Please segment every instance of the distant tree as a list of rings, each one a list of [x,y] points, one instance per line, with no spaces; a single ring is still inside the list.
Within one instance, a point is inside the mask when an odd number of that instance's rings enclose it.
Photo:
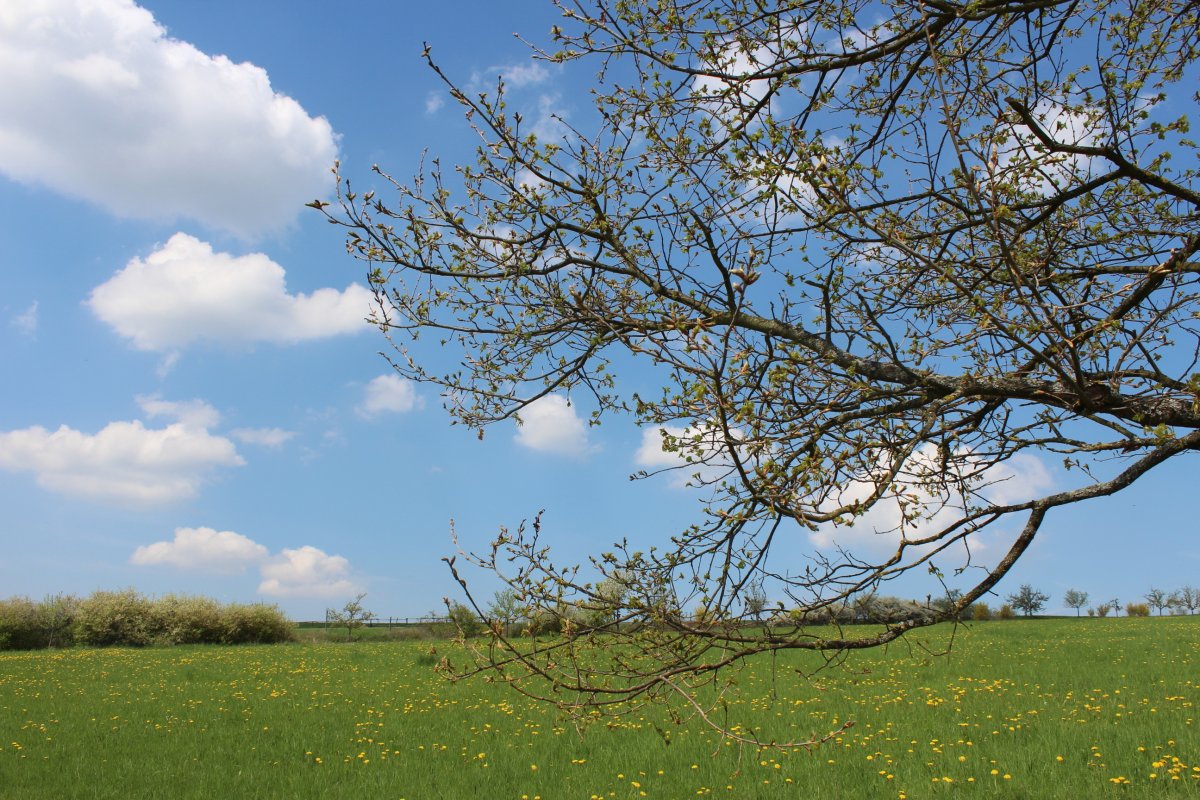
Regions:
[[[1164,610],[1171,606],[1170,595],[1166,592],[1157,588],[1153,588],[1144,595],[1144,597],[1151,608],[1156,609],[1160,617]]]
[[[992,619],[992,613],[990,608],[985,602],[977,601],[970,608],[972,619],[979,621],[986,621]]]
[[[1183,612],[1189,614],[1195,614],[1200,607],[1200,590],[1194,587],[1189,586],[1185,586],[1175,592],[1172,596],[1175,600],[1175,605]]]
[[[521,601],[519,593],[511,588],[497,590],[487,610],[487,614],[491,620],[500,626],[505,635],[508,635],[513,624],[527,615],[527,610]]]
[[[67,646],[73,643],[73,629],[77,611],[80,601],[76,596],[57,594],[45,598],[39,605],[37,611],[38,623],[49,647]]]
[[[590,592],[590,596],[582,601],[583,622],[595,628],[600,628],[616,623],[620,620],[629,592],[629,575],[622,570],[618,570],[613,574],[597,583]]]
[[[485,623],[474,609],[460,602],[453,602],[447,601],[448,616],[461,637],[466,638],[477,636],[485,630]]]
[[[1097,605],[1095,610],[1097,615],[1100,617],[1105,617],[1113,610],[1114,606],[1109,602],[1105,602]]]
[[[1109,605],[1110,605],[1113,612],[1114,616],[1119,616],[1122,607],[1120,603],[1119,598],[1115,597],[1109,601]]]
[[[1008,603],[1002,604],[997,613],[997,617],[1002,620],[1010,620],[1014,618],[1015,614],[1012,606]]]
[[[347,641],[353,641],[354,632],[368,623],[375,617],[374,613],[363,606],[362,601],[367,593],[360,593],[356,598],[348,602],[340,609],[327,608],[326,619],[328,624],[334,627],[345,627],[347,631]]]
[[[750,618],[756,621],[761,621],[763,612],[767,605],[768,599],[763,587],[759,584],[752,587],[748,590],[744,598],[744,603],[746,615]]]
[[[1027,617],[1042,610],[1051,597],[1047,594],[1035,589],[1029,584],[1023,584],[1017,592],[1005,597],[1014,608],[1023,612]]]
[[[1077,618],[1080,614],[1080,609],[1087,605],[1088,601],[1088,593],[1074,589],[1068,589],[1064,595],[1064,604],[1068,607],[1075,609],[1077,613]]]

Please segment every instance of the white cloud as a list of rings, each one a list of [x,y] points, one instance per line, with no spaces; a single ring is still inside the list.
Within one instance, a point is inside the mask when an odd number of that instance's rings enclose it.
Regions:
[[[216,412],[202,402],[175,404],[155,399],[141,400],[149,415],[171,414],[178,420],[160,429],[147,428],[141,421],[112,422],[93,435],[62,426],[51,432],[40,426],[0,433],[0,468],[12,472],[33,472],[39,485],[54,492],[124,505],[144,505],[168,503],[193,497],[215,469],[245,464],[231,440],[208,432],[207,425],[216,421]]]
[[[210,244],[180,232],[144,259],[135,258],[109,280],[94,289],[86,303],[98,317],[142,350],[166,351],[204,340],[228,345],[261,342],[286,344],[366,330],[372,297],[367,289],[354,283],[341,292],[326,287],[307,295],[287,293],[284,269],[263,254],[255,253],[239,257],[214,252]]]
[[[442,94],[437,92],[431,92],[426,96],[425,107],[425,113],[429,115],[434,114],[442,108],[445,102]]]
[[[311,117],[294,99],[275,92],[263,68],[202,53],[189,43],[171,39],[148,11],[127,0],[41,0],[5,3],[0,18],[0,172],[18,181],[42,184],[58,192],[90,201],[120,216],[160,219],[185,217],[244,236],[280,229],[293,219],[306,201],[325,194],[332,184],[329,169],[337,155],[337,137],[324,117]]]
[[[694,79],[692,90],[695,97],[702,99],[702,105],[718,119],[724,122],[730,122],[739,114],[744,114],[754,108],[765,99],[770,88],[770,81],[749,77],[768,70],[778,62],[778,58],[766,47],[747,51],[735,42],[730,42],[726,50],[711,67],[714,71],[740,79],[731,81],[709,75],[699,75]]]
[[[520,445],[539,452],[576,457],[582,456],[595,449],[589,444],[587,426],[577,415],[567,399],[561,395],[551,394],[538,399],[520,412],[521,421],[513,440]]]
[[[140,396],[135,398],[141,408],[149,418],[164,417],[174,420],[185,427],[202,430],[215,427],[220,423],[220,414],[214,407],[199,399],[187,401],[167,401],[156,395]]]
[[[673,438],[678,439],[688,436],[688,429],[676,426],[662,426],[660,427],[643,429],[641,443],[635,454],[635,463],[644,469],[655,470],[685,465],[687,460],[679,452],[666,450],[666,438],[663,433]]]
[[[366,387],[363,401],[357,408],[358,413],[365,418],[372,418],[385,413],[404,413],[423,407],[423,399],[416,394],[413,382],[392,374],[385,374],[372,379]]]
[[[491,71],[501,76],[508,87],[521,88],[542,83],[550,77],[550,72],[540,63],[532,61],[525,64],[515,64],[490,68]]]
[[[557,142],[569,138],[571,132],[565,121],[569,115],[559,104],[559,96],[543,95],[538,98],[538,114],[531,131],[541,142]]]
[[[35,300],[25,311],[15,316],[10,319],[10,325],[22,336],[26,338],[31,338],[35,337],[38,327],[39,321],[38,310],[39,304]]]
[[[916,503],[903,510],[897,497],[885,496],[848,526],[825,525],[809,535],[810,541],[819,548],[842,547],[856,554],[879,555],[894,552],[900,542],[902,523],[904,535],[909,541],[930,535],[960,517],[962,500],[948,497],[920,484],[922,480],[940,469],[940,458],[932,444],[912,455],[899,478],[898,484]],[[1033,455],[1018,454],[1007,461],[991,466],[969,482],[980,497],[971,500],[977,505],[982,500],[997,504],[1009,504],[1027,501],[1052,488],[1054,481],[1044,464]],[[842,505],[865,500],[874,488],[868,481],[851,481],[836,500]],[[959,455],[963,460],[965,470],[982,469],[976,458]],[[984,549],[984,543],[976,536],[971,539],[972,550],[977,551]],[[953,499],[949,504],[943,504],[943,499]]]
[[[634,456],[635,464],[646,471],[674,470],[671,486],[682,488],[693,484],[697,475],[700,481],[710,481],[718,479],[728,471],[733,462],[726,454],[726,447],[719,427],[705,426],[700,428],[663,425],[656,427],[643,429],[641,443]],[[677,449],[668,449],[668,436]]]
[[[1014,181],[1024,189],[1050,195],[1073,183],[1080,183],[1091,178],[1092,156],[1067,153],[1047,153],[1041,142],[1029,128],[1018,122],[1011,126],[1013,134],[1008,143],[997,150],[997,174],[994,179],[1003,182]],[[1062,144],[1093,147],[1098,142],[1097,119],[1103,117],[1098,109],[1089,113],[1079,113],[1063,107],[1071,98],[1062,98],[1056,101],[1045,99],[1031,110],[1031,116],[1048,135]]]
[[[230,435],[242,443],[273,448],[278,448],[296,436],[295,432],[276,428],[249,429],[245,428],[230,430]]]
[[[284,548],[278,555],[261,566],[262,581],[257,589],[261,594],[280,597],[304,597],[325,598],[354,595],[359,591],[359,587],[349,579],[350,568],[348,560],[341,556],[327,554],[318,548],[306,545],[297,549]]]
[[[467,93],[472,96],[485,92],[490,92],[496,88],[497,80],[502,79],[507,89],[520,89],[541,84],[551,77],[550,71],[541,63],[530,60],[525,63],[520,63],[492,66],[482,71],[473,73],[467,85]]]
[[[223,574],[240,574],[248,567],[263,562],[268,556],[267,548],[242,535],[232,531],[219,531],[206,527],[195,528],[176,528],[173,541],[161,541],[137,548],[131,556],[131,563],[139,565],[168,565],[182,569]]]

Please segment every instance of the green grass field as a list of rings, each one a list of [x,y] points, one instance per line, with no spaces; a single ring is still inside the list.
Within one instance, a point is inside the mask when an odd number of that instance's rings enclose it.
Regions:
[[[824,732],[854,720],[842,736],[811,752],[757,751],[728,743],[700,726],[672,728],[650,713],[615,726],[594,726],[582,738],[553,711],[481,680],[448,685],[434,674],[428,643],[410,642],[62,651],[0,654],[0,796],[7,798],[512,798],[841,798],[1066,798],[1200,796],[1200,622],[1200,618],[997,621],[958,629],[951,655],[931,658],[905,647],[865,654],[810,683],[789,669],[804,661],[802,653],[756,663],[739,675],[741,718],[785,736]],[[935,647],[950,630],[944,627],[922,637]],[[438,642],[439,657],[453,646]]]

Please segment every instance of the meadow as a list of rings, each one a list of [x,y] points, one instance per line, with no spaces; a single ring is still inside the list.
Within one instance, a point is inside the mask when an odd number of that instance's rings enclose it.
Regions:
[[[810,681],[797,677],[793,668],[809,662],[804,654],[761,660],[739,674],[738,718],[787,734],[825,733],[852,719],[854,726],[816,750],[783,752],[740,747],[697,725],[673,728],[653,710],[589,729],[582,737],[556,712],[480,679],[451,684],[436,676],[433,663],[455,647],[444,642],[388,642],[90,649],[0,654],[0,798],[39,798],[500,798],[510,800],[593,798],[989,798],[1200,797],[1200,617],[991,621],[957,628],[949,656],[932,656],[908,646],[856,655],[847,665]],[[952,632],[946,625],[918,637],[936,650]]]

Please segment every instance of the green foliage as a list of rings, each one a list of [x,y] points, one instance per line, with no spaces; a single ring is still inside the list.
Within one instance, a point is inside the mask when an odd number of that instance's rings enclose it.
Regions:
[[[246,604],[235,603],[224,607],[222,617],[222,644],[267,644],[291,641],[294,637],[294,630],[290,621],[278,606],[260,603]]]
[[[37,614],[39,627],[44,636],[46,647],[64,647],[72,645],[75,639],[74,628],[80,600],[72,595],[57,594],[48,596],[38,605]]]
[[[69,646],[76,643],[92,647],[206,644],[272,643],[292,640],[292,624],[277,606],[260,604],[221,604],[209,598],[196,596],[168,595],[155,599],[147,598],[131,588],[119,592],[99,591],[82,600],[70,595],[48,596],[40,604],[19,596],[0,601],[0,649],[34,649]]]
[[[1126,614],[1130,617],[1148,617],[1150,614],[1150,605],[1146,603],[1140,603],[1128,602],[1125,607]]]
[[[161,622],[151,601],[132,588],[120,591],[97,591],[80,602],[75,621],[76,638],[79,643],[93,647],[116,646],[145,646],[154,642],[161,628]]]
[[[153,603],[159,642],[166,644],[220,644],[224,638],[223,609],[220,604],[210,598],[194,596],[166,595]]]
[[[5,600],[0,600],[0,649],[30,649],[46,647],[45,638],[42,634],[38,621],[37,605],[27,598],[21,597],[12,597]]]
[[[518,593],[513,588],[505,588],[496,592],[487,610],[489,619],[498,624],[507,636],[513,625],[526,618],[529,610],[522,604]]]
[[[451,602],[448,607],[448,615],[460,636],[468,638],[477,636],[485,630],[486,626],[484,622],[474,610],[460,602]]]

